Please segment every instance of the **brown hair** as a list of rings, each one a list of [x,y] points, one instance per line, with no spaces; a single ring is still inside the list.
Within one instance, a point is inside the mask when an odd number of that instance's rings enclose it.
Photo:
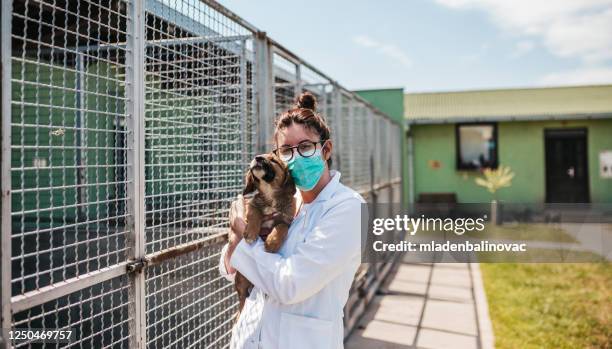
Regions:
[[[321,141],[330,140],[330,129],[320,114],[316,112],[317,101],[315,96],[309,92],[304,92],[295,98],[294,106],[279,116],[275,123],[274,141],[277,142],[277,137],[280,130],[288,127],[293,124],[299,124],[319,135]],[[327,161],[328,166],[331,166],[331,156]]]

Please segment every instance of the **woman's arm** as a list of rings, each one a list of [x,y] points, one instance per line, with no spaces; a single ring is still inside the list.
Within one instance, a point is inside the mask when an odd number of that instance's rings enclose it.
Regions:
[[[229,263],[237,269],[257,287],[261,289],[270,296],[282,303],[288,304],[300,302],[318,292],[345,269],[354,258],[360,254],[361,235],[360,228],[361,201],[355,197],[346,200],[329,209],[321,218],[319,224],[309,233],[306,241],[298,244],[294,253],[286,258],[279,255],[265,252],[263,243],[259,238],[253,246],[243,241],[238,244]]]

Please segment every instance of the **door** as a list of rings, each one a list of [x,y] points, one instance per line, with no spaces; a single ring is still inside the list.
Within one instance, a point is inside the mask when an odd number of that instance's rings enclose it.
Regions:
[[[575,128],[577,129],[545,130],[546,202],[551,203],[584,203],[589,202],[588,171],[587,156],[587,130],[583,128]]]

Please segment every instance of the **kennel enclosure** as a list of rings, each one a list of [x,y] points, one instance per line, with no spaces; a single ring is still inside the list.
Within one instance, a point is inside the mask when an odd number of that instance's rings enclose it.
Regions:
[[[401,126],[366,102],[232,12],[213,1],[187,0],[6,0],[1,5],[2,112],[1,289],[3,341],[5,347],[8,328],[74,328],[76,337],[67,347],[193,347],[226,348],[237,304],[232,285],[218,275],[217,266],[220,250],[226,239],[229,203],[241,192],[245,167],[255,154],[270,151],[274,117],[290,106],[295,95],[308,90],[318,97],[319,109],[331,126],[335,152],[332,166],[342,171],[344,183],[359,191],[370,202],[401,202]],[[361,265],[344,314],[348,334],[388,270],[391,264]],[[36,347],[36,343],[23,340],[16,347]]]

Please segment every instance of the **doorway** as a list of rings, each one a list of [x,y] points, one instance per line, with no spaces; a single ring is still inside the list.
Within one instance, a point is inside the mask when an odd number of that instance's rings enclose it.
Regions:
[[[546,182],[546,203],[589,203],[589,195],[587,147],[587,128],[574,128],[572,129],[553,129],[545,130],[545,160]]]

